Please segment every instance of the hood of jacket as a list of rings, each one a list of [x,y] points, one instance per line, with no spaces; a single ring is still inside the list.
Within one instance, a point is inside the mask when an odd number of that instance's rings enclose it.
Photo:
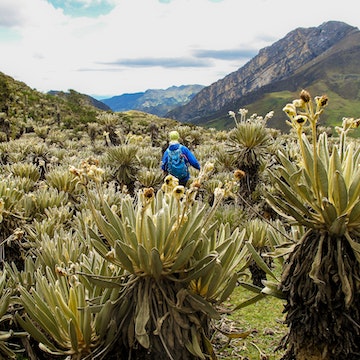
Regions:
[[[169,145],[169,150],[173,151],[174,150],[178,149],[180,147],[180,143],[178,142],[171,142]]]

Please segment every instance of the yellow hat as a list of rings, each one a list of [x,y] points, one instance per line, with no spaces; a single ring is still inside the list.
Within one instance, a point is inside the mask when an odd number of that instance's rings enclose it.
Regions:
[[[169,133],[169,137],[170,141],[178,141],[180,136],[179,137],[179,133],[176,131],[172,131]]]

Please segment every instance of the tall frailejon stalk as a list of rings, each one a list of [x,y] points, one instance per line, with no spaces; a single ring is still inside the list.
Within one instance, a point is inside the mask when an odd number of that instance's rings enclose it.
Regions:
[[[280,287],[286,298],[285,312],[289,332],[283,340],[282,346],[287,349],[283,359],[304,359],[343,360],[359,359],[360,347],[360,313],[358,306],[360,299],[360,168],[360,149],[352,142],[346,143],[346,135],[350,129],[359,125],[359,120],[344,118],[342,128],[336,128],[340,136],[340,145],[335,144],[330,151],[326,133],[317,136],[317,126],[319,118],[328,102],[327,96],[316,97],[313,101],[308,91],[301,91],[300,98],[283,107],[290,120],[289,124],[296,130],[300,149],[299,163],[292,163],[283,153],[279,152],[280,167],[271,174],[277,188],[277,194],[267,194],[268,202],[292,224],[304,226],[307,230],[293,250],[285,263]],[[311,143],[303,131],[306,122],[310,122],[311,134]]]
[[[312,138],[312,153],[317,155],[317,124],[320,117],[324,110],[324,108],[327,104],[328,100],[327,96],[319,96],[315,97],[316,108],[314,110],[314,105],[307,90],[300,93],[300,99],[294,100],[292,104],[287,104],[283,110],[285,111],[291,120],[290,126],[293,126],[297,134],[302,158],[304,162],[304,167],[306,170],[308,175],[311,176],[313,182],[317,183],[319,181],[318,172],[318,161],[316,160],[312,161],[312,166],[309,162],[310,160],[307,154],[308,149],[304,143],[303,138],[306,136],[302,134],[303,128],[307,121],[310,122]],[[315,195],[319,201],[321,198],[318,192],[319,188],[317,185],[314,189],[317,193]]]

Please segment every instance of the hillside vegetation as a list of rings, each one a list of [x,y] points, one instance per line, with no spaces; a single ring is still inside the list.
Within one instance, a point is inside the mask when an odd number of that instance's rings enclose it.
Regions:
[[[273,117],[272,108],[260,115],[241,109],[227,114],[234,127],[220,131],[183,123],[137,111],[115,113],[98,109],[88,104],[82,95],[72,91],[64,98],[40,93],[4,75],[1,79],[0,206],[0,357],[8,359],[47,360],[124,359],[237,359],[241,358],[284,359],[355,360],[359,351],[358,312],[360,267],[359,262],[360,207],[359,142],[347,136],[360,124],[360,119],[347,118],[333,131],[323,127],[320,120],[333,100],[324,95],[312,97],[306,92],[284,102],[283,107],[290,130],[284,134],[268,125]],[[162,155],[168,144],[168,132],[177,129],[183,143],[191,149],[201,163],[201,171],[191,170],[191,180],[185,188],[160,169]],[[268,314],[259,317],[251,315],[260,309]],[[264,324],[264,318],[269,318],[269,329]]]

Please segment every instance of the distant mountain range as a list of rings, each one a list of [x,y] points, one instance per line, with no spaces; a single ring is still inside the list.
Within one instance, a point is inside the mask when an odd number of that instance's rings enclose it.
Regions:
[[[151,89],[143,92],[124,94],[101,100],[101,102],[105,104],[114,111],[119,111],[119,112],[131,110],[136,110],[145,112],[159,116],[163,116],[175,108],[186,104],[205,86],[201,85],[184,85],[179,87],[173,86],[165,89]]]

